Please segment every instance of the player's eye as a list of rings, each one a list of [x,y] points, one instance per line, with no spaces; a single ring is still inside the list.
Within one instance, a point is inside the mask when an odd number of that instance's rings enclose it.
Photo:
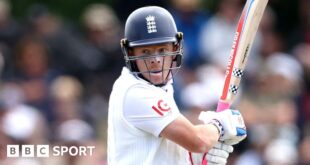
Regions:
[[[167,51],[167,49],[165,48],[160,48],[158,52],[160,54],[166,53]]]
[[[150,50],[146,49],[143,49],[142,52],[143,55],[150,55]]]

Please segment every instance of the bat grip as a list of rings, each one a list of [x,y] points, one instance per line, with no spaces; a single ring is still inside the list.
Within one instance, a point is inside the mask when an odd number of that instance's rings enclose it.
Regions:
[[[217,107],[217,108],[216,112],[220,112],[230,108],[230,104],[221,100],[219,100]]]
[[[220,112],[225,110],[229,108],[230,106],[230,104],[221,100],[219,100],[217,107],[217,108],[216,112]],[[207,156],[206,152],[203,156],[202,165],[207,165],[208,163],[206,159],[206,154]]]

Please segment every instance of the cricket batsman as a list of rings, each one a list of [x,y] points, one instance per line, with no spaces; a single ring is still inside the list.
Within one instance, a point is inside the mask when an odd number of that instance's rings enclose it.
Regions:
[[[108,126],[108,165],[180,165],[203,164],[207,162],[210,165],[222,165],[226,164],[228,156],[233,150],[232,145],[236,144],[243,140],[246,136],[246,131],[242,116],[239,111],[229,109],[218,113],[211,111],[202,112],[199,118],[202,124],[194,125],[180,113],[173,97],[173,77],[176,71],[181,67],[183,52],[183,34],[177,31],[177,27],[171,14],[164,8],[153,6],[149,6],[140,8],[131,13],[126,21],[124,37],[121,41],[121,45],[126,65],[124,66],[121,74],[114,84],[110,97],[109,103]],[[193,157],[193,155],[201,155],[199,159]]]

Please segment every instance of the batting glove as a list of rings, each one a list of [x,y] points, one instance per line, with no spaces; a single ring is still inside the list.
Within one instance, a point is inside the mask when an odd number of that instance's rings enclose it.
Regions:
[[[229,154],[233,152],[233,146],[229,145],[226,144],[222,142],[218,142],[212,149],[211,148],[207,154],[207,157],[208,165],[226,165]]]
[[[199,116],[199,120],[203,121],[206,124],[212,124],[216,126],[219,130],[220,132],[220,136],[219,141],[225,142],[225,144],[228,144],[233,145],[238,143],[244,139],[247,135],[246,129],[243,118],[240,112],[236,110],[227,109],[227,110],[219,112],[209,111],[205,112],[201,112]]]

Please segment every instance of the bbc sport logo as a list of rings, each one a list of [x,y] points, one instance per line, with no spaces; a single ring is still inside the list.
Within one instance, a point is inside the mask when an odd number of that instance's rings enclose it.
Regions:
[[[71,156],[92,156],[95,148],[95,146],[52,146],[50,149],[50,145],[7,145],[7,157],[23,157],[27,158],[36,157],[45,157],[56,156],[54,157],[61,156],[65,156],[63,155],[68,154]]]

